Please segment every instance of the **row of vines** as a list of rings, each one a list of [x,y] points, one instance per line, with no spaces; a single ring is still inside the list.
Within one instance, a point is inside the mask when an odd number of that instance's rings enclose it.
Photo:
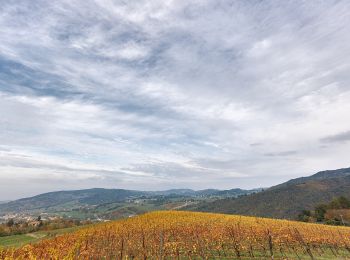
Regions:
[[[124,220],[99,224],[71,233],[20,248],[8,248],[0,249],[0,259],[154,259],[281,259],[317,259],[323,257],[346,259],[350,259],[350,228],[329,226],[288,221],[249,217],[215,214],[172,211],[150,213]]]

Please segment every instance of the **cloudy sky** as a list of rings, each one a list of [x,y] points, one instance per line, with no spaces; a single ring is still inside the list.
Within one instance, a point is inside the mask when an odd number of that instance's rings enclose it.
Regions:
[[[139,1],[87,0],[32,0],[2,0],[0,7],[0,200],[12,199],[54,190],[96,187],[159,190],[171,188],[249,188],[270,186],[292,178],[308,175],[320,170],[350,167],[350,1],[282,1],[166,0]]]

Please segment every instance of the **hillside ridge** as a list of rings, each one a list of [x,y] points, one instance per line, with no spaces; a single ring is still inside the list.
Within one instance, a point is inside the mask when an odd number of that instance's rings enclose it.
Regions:
[[[206,203],[206,202],[201,203],[187,207],[188,210],[210,212],[237,214],[256,216],[279,218],[296,219],[297,215],[303,210],[308,209],[312,209],[318,204],[323,203],[327,203],[335,197],[341,196],[350,197],[350,168],[342,168],[344,169],[322,171],[307,177],[297,178],[275,186],[258,193],[233,199],[228,198]]]

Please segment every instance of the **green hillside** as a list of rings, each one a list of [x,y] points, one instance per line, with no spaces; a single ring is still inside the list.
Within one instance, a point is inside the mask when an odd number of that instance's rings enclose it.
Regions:
[[[331,171],[323,171],[311,176],[292,180],[287,182],[270,188],[262,192],[245,196],[235,199],[230,198],[218,200],[211,202],[204,202],[191,206],[186,209],[190,210],[212,212],[258,216],[280,218],[295,219],[300,212],[305,209],[312,209],[318,204],[323,203],[327,203],[335,197],[343,196],[350,197],[350,168]]]
[[[18,218],[22,218],[29,215],[36,217],[44,213],[65,218],[82,219],[93,219],[97,220],[104,219],[116,219],[139,214],[150,211],[169,209],[179,209],[187,205],[200,201],[212,201],[220,198],[235,197],[260,191],[258,190],[246,190],[238,189],[222,190],[210,189],[197,191],[189,189],[174,189],[162,191],[141,191],[118,189],[106,189],[96,188],[94,189],[50,192],[32,197],[17,200],[2,204],[0,204],[0,222],[6,220],[6,214],[13,215]]]

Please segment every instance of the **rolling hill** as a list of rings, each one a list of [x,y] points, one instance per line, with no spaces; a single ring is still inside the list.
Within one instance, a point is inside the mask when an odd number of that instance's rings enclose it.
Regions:
[[[33,197],[25,198],[13,201],[0,205],[0,212],[19,212],[35,210],[46,210],[51,208],[64,207],[74,206],[81,205],[92,205],[105,203],[118,202],[124,201],[126,199],[145,195],[145,193],[137,191],[126,190],[118,189],[97,189],[78,190],[70,191],[60,191],[41,194]]]
[[[326,203],[333,199],[334,197],[343,196],[350,198],[350,168],[326,171],[319,172],[311,176],[294,179],[272,187],[264,191],[254,194],[237,198],[230,198],[222,199],[211,202],[202,202],[198,204],[187,207],[188,210],[199,211],[258,216],[280,218],[295,219],[300,211],[306,209],[313,209],[317,204]]]
[[[109,189],[95,188],[93,189],[67,191],[58,191],[41,194],[33,197],[25,198],[0,204],[0,214],[11,213],[45,212],[68,212],[72,210],[83,209],[83,211],[94,209],[94,213],[103,214],[116,209],[123,208],[122,212],[127,215],[157,209],[162,209],[162,204],[167,204],[181,200],[195,199],[200,200],[208,198],[219,198],[234,197],[259,191],[260,190],[244,190],[240,189],[222,190],[209,189],[196,191],[189,189],[176,189],[161,191],[142,191],[119,189]],[[144,203],[139,203],[141,201]]]
[[[113,219],[138,214],[149,211],[165,209],[183,209],[197,211],[213,212],[279,218],[295,219],[300,211],[306,209],[313,209],[317,204],[327,203],[335,197],[342,196],[350,198],[350,168],[318,172],[312,176],[293,179],[265,190],[258,189],[254,190],[243,190],[239,189],[223,190],[209,189],[196,191],[189,189],[176,189],[161,191],[141,191],[118,189],[103,189],[99,188],[82,190],[52,192],[9,202],[0,205],[0,214],[11,213],[53,213],[74,218],[92,218]]]

